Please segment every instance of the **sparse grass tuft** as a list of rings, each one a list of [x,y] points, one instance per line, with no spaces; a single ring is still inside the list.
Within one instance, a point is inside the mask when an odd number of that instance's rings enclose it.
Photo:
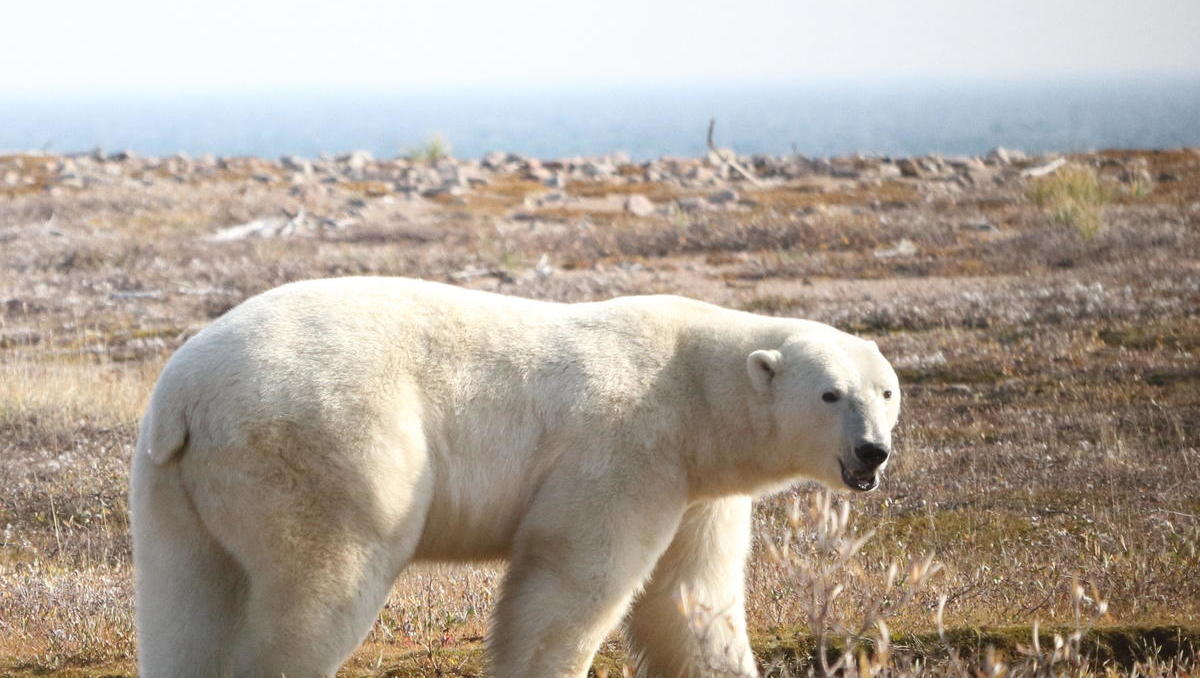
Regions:
[[[410,161],[432,165],[443,159],[448,158],[452,151],[451,145],[439,134],[434,134],[429,137],[423,145],[409,149],[405,155]]]
[[[1085,239],[1092,239],[1103,227],[1102,208],[1109,200],[1109,195],[1096,172],[1088,166],[1070,164],[1057,172],[1034,182],[1028,192],[1029,199],[1037,206],[1047,211],[1053,224],[1073,228]]]

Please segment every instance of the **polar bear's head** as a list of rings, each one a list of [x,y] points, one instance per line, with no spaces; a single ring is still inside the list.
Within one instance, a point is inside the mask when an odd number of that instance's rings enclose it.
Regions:
[[[831,487],[865,492],[875,489],[891,453],[891,433],[897,422],[900,408],[900,390],[896,373],[874,343],[839,332],[795,335],[777,349],[756,350],[747,357],[747,370],[762,407],[767,408],[774,453],[781,456],[779,468],[818,480]]]

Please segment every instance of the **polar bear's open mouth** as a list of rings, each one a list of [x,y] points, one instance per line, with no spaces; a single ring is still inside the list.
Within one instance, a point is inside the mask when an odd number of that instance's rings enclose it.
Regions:
[[[843,481],[850,488],[860,492],[867,492],[876,488],[879,482],[878,477],[874,470],[870,471],[869,475],[860,477],[851,474],[844,463],[839,458],[839,464]]]

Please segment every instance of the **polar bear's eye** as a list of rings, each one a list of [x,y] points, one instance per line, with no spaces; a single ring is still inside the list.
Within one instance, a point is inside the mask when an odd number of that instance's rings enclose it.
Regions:
[[[882,395],[884,399],[891,399],[893,394],[894,393],[890,390],[885,390]]]
[[[825,402],[829,403],[833,403],[838,401],[840,396],[836,392],[832,391],[827,391],[822,394],[822,398]]]

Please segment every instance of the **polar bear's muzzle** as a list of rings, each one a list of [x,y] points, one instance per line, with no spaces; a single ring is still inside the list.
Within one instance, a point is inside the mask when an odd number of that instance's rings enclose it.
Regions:
[[[842,479],[846,486],[856,491],[863,492],[871,491],[877,487],[879,483],[878,475],[875,469],[852,471],[847,467],[846,463],[839,459],[839,463]]]
[[[854,447],[853,462],[849,465],[843,460],[839,459],[842,480],[851,489],[862,492],[870,491],[879,486],[879,471],[886,462],[890,455],[889,450],[885,447],[875,443],[866,442]]]

